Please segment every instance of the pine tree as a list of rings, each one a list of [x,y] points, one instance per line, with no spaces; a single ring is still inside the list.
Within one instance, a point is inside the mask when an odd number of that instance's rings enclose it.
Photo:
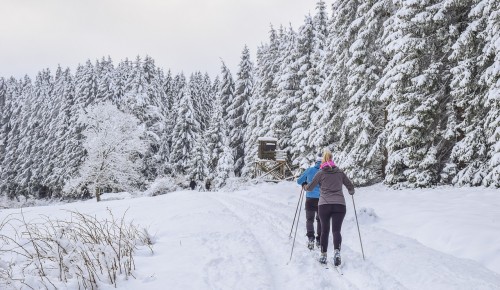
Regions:
[[[290,151],[294,144],[290,141],[292,125],[295,121],[299,105],[299,99],[295,97],[299,88],[300,80],[297,74],[298,73],[297,60],[298,56],[295,49],[297,38],[296,33],[291,26],[287,31],[283,32],[279,42],[279,57],[276,62],[280,63],[278,75],[277,73],[273,81],[277,89],[276,105],[269,108],[269,113],[271,121],[270,126],[272,132],[276,132],[279,147],[286,151]]]
[[[102,58],[102,60],[96,63],[97,83],[96,102],[114,101],[114,85],[115,87],[114,80],[115,82],[114,75],[115,70],[112,61],[109,56],[108,59]]]
[[[229,106],[233,103],[234,97],[234,83],[231,72],[227,67],[224,62],[222,62],[221,73],[221,77],[219,89],[219,97],[220,97],[223,110],[223,116],[222,114],[224,120],[228,120],[228,110]]]
[[[223,139],[228,137],[223,134],[227,133],[221,130],[224,126],[223,113],[223,109],[221,99],[219,95],[217,95],[212,109],[211,116],[208,129],[204,133],[204,139],[206,143],[206,151],[205,155],[207,156],[207,169],[209,173],[209,178],[213,179],[210,173],[216,171],[217,166],[223,146]]]
[[[172,147],[169,160],[173,168],[174,174],[178,174],[185,175],[190,167],[193,150],[197,137],[200,132],[200,126],[197,122],[194,114],[195,114],[192,97],[188,85],[181,92],[181,94],[177,111],[176,123],[172,133]]]
[[[343,0],[332,3],[332,13],[328,27],[325,56],[323,62],[320,66],[320,75],[326,77],[319,90],[319,94],[318,99],[322,101],[314,115],[314,130],[311,131],[310,142],[315,148],[328,147],[335,149],[334,145],[338,142],[343,122],[343,113],[346,109],[348,101],[346,89],[347,85],[347,76],[350,69],[347,63],[350,57],[349,49],[354,40],[356,29],[351,26],[356,18],[356,13],[360,3],[356,0]]]
[[[269,44],[261,47],[258,51],[257,56],[258,69],[256,71],[256,78],[254,94],[256,95],[255,101],[258,102],[253,109],[256,114],[253,128],[252,137],[253,139],[252,144],[255,148],[256,139],[260,136],[274,135],[276,133],[271,131],[271,123],[274,118],[269,112],[270,108],[279,104],[276,103],[277,89],[274,79],[275,75],[278,73],[279,67],[278,61],[279,55],[279,38],[275,29],[271,27],[269,38]]]
[[[208,174],[207,165],[207,157],[206,150],[203,146],[205,145],[204,138],[197,138],[194,142],[194,146],[192,151],[191,158],[188,169],[187,168],[189,178],[196,180],[199,182],[204,180]]]
[[[299,109],[296,115],[296,119],[292,126],[291,142],[296,145],[292,151],[294,163],[302,167],[307,168],[310,164],[309,156],[314,155],[315,150],[311,145],[309,141],[311,133],[313,130],[311,116],[319,109],[315,103],[318,93],[320,80],[319,72],[312,59],[315,50],[314,35],[314,28],[312,18],[308,16],[298,32],[296,52],[298,57],[295,65],[298,69],[297,76],[300,80],[299,89],[296,93],[296,97],[299,101]]]
[[[234,159],[232,150],[229,146],[229,139],[226,137],[224,137],[220,155],[217,163],[216,172],[216,176],[214,179],[214,184],[216,188],[220,188],[224,186],[228,178],[234,177]],[[227,128],[223,125],[221,129],[227,135]]]
[[[451,49],[451,54],[449,58],[452,62],[450,90],[451,101],[448,105],[447,113],[450,117],[447,123],[447,128],[445,136],[450,142],[454,142],[449,161],[441,174],[443,182],[451,182],[458,185],[480,185],[484,176],[486,158],[486,138],[483,128],[485,113],[484,101],[482,97],[485,89],[479,80],[482,69],[478,64],[478,59],[484,47],[484,39],[482,35],[486,25],[486,18],[482,11],[484,1],[469,1],[474,3],[467,3],[467,13],[463,13],[462,23],[470,22],[462,31],[458,30],[462,27],[458,24],[452,26],[458,37]]]
[[[398,10],[391,20],[392,24],[388,28],[387,45],[392,57],[380,82],[385,90],[381,97],[388,102],[387,111],[387,123],[385,127],[387,139],[388,160],[386,172],[385,182],[389,184],[403,183],[409,186],[422,187],[433,185],[439,181],[439,172],[443,162],[440,152],[444,150],[441,133],[442,116],[445,116],[446,88],[449,78],[443,59],[446,55],[446,46],[448,42],[445,32],[446,28],[445,17],[434,17],[439,7],[434,1],[422,2],[395,1]]]
[[[246,119],[250,97],[253,91],[253,65],[250,59],[250,53],[246,45],[241,56],[235,87],[234,98],[227,109],[228,119],[227,123],[231,124],[231,130],[229,133],[229,146],[234,152],[234,158],[235,162],[234,167],[236,176],[240,176],[244,163],[245,148],[244,145],[243,135],[247,128]]]
[[[487,139],[488,153],[488,160],[483,185],[498,188],[500,187],[500,45],[500,3],[497,1],[489,1],[485,10],[488,16],[487,25],[485,31],[486,43],[483,56],[480,59],[480,63],[486,66],[484,73],[481,78],[482,82],[488,87],[485,97],[485,104],[489,109],[485,119],[484,127]]]
[[[252,168],[257,157],[257,140],[261,131],[259,128],[262,124],[264,118],[263,114],[266,110],[264,97],[258,93],[261,91],[261,78],[263,57],[265,48],[262,47],[257,50],[257,67],[260,68],[256,78],[255,89],[249,100],[249,110],[246,117],[247,128],[244,134],[244,148],[246,148],[244,160],[244,166],[242,170],[242,176],[252,177],[253,172]]]
[[[84,66],[80,65],[77,68],[75,75],[75,105],[77,105],[77,110],[87,107],[89,104],[93,104],[95,101],[97,93],[97,77],[95,69],[89,59]]]
[[[6,140],[5,139],[5,131],[8,118],[10,119],[10,114],[8,105],[7,92],[7,85],[6,80],[2,77],[0,77],[0,165],[1,165],[5,155]],[[1,175],[1,169],[0,172]]]
[[[364,185],[373,183],[383,179],[383,168],[384,150],[379,137],[383,129],[384,123],[384,106],[374,95],[375,87],[388,61],[379,53],[382,48],[382,42],[383,24],[389,15],[390,3],[386,1],[366,1],[358,6],[357,17],[354,21],[359,29],[349,48],[350,54],[346,64],[349,68],[347,79],[347,85],[345,89],[347,95],[348,103],[343,116],[344,120],[339,135],[338,152],[337,162],[355,184]]]
[[[50,105],[54,83],[53,77],[48,69],[42,71],[37,75],[33,89],[33,99],[29,100],[34,104],[38,104],[37,106],[33,106],[30,115],[30,122],[33,126],[29,133],[30,139],[29,143],[33,144],[33,148],[31,148],[30,160],[26,162],[22,165],[22,170],[32,176],[29,180],[28,184],[29,188],[29,194],[45,197],[49,188],[45,185],[47,177],[51,175],[53,167],[50,160],[55,156],[49,154],[54,141],[50,136],[48,130],[50,120],[58,114],[52,114],[53,105]]]
[[[114,71],[113,76],[113,82],[114,84],[112,88],[113,92],[113,102],[119,106],[120,106],[123,101],[126,89],[127,84],[127,80],[129,79],[132,72],[132,67],[131,62],[127,59],[119,63]]]
[[[48,181],[49,186],[53,189],[55,195],[58,196],[62,194],[62,190],[64,185],[67,180],[76,175],[85,157],[82,153],[81,143],[78,139],[81,133],[77,131],[79,127],[75,124],[71,123],[72,117],[72,111],[74,104],[74,81],[69,68],[56,74],[54,88],[54,98],[60,105],[58,109],[58,114],[53,125],[56,128],[54,132],[56,143],[53,154],[55,156],[53,174]]]

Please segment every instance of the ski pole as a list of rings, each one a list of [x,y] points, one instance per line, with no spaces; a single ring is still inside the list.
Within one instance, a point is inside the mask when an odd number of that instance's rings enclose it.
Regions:
[[[301,205],[299,210],[296,224],[294,237],[292,245],[291,253],[290,258],[287,264],[291,261],[293,253],[294,246],[297,232],[297,230],[300,218],[301,210],[302,208]],[[301,204],[303,199],[303,194],[304,190],[302,190],[301,195],[302,198],[300,199],[299,204]]]
[[[290,240],[292,237],[292,233],[295,222],[295,221],[297,214],[299,206],[301,203],[302,198],[304,191],[303,187],[301,190],[300,196],[299,194],[299,199],[296,210],[293,221],[290,232],[289,237]]]
[[[362,252],[363,260],[365,260],[364,252],[361,238],[359,226],[357,215],[357,213],[356,209],[353,195],[350,196],[352,196],[352,200],[355,213],[356,220],[358,232],[361,248]]]

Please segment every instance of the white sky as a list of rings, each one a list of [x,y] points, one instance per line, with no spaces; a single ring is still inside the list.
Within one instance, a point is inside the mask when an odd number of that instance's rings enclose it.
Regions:
[[[224,59],[234,76],[244,44],[249,45],[255,63],[255,51],[260,42],[267,42],[269,28],[271,23],[275,26],[292,24],[296,30],[308,12],[314,15],[316,0],[137,0],[0,0],[0,76],[7,77],[11,76],[22,77],[25,73],[33,77],[42,68],[50,68],[53,73],[58,64],[64,67],[70,67],[74,74],[76,64],[110,55],[115,64],[127,57],[133,60],[138,55],[151,55],[155,60],[157,65],[165,69],[171,68],[174,73],[183,71],[187,74],[196,71],[209,72],[212,77],[220,72],[220,59]],[[331,1],[326,1],[329,15]]]

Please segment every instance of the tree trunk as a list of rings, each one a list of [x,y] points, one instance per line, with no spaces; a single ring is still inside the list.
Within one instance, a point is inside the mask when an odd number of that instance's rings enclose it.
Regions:
[[[101,200],[100,195],[100,189],[98,188],[96,188],[96,192],[95,193],[97,202],[99,202]]]

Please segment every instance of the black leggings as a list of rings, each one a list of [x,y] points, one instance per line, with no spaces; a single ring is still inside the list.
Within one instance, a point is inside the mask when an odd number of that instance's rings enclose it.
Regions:
[[[315,238],[319,241],[320,240],[321,230],[321,224],[319,219],[318,208],[318,203],[319,199],[317,198],[306,198],[305,206],[306,216],[306,223],[307,237],[311,239],[315,237],[314,221],[316,218],[316,233],[317,237]]]
[[[341,204],[325,204],[323,205],[319,205],[319,216],[321,223],[321,230],[322,230],[320,239],[321,247],[321,252],[327,252],[328,245],[328,241],[330,229],[330,220],[332,220],[332,227],[333,237],[334,249],[340,249],[341,244],[342,240],[341,233],[341,229],[342,223],[346,214],[346,206]]]

